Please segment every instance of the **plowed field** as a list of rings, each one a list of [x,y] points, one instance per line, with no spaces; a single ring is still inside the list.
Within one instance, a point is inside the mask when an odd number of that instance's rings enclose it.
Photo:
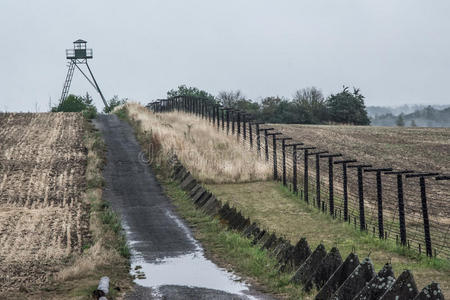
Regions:
[[[80,113],[42,113],[38,114],[20,113],[2,113],[0,117],[0,292],[34,286],[43,286],[51,277],[53,273],[59,270],[73,253],[81,251],[83,242],[87,240],[89,227],[88,207],[82,200],[85,186],[86,151],[83,145],[83,119]]]

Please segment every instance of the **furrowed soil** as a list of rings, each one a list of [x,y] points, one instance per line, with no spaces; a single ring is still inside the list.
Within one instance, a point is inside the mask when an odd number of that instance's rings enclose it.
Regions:
[[[377,168],[386,168],[390,167],[396,170],[413,170],[417,172],[436,172],[442,174],[450,174],[450,128],[413,128],[353,126],[299,125],[271,124],[268,126],[308,146],[315,146],[319,150],[326,150],[332,153],[341,153],[344,157],[338,157],[334,160],[351,159],[356,159],[359,163],[370,164]],[[426,191],[433,247],[433,254],[446,258],[450,258],[450,181],[436,181],[432,176],[426,180]],[[424,240],[419,178],[403,178],[407,236],[412,248],[419,249],[419,243],[424,248]],[[397,183],[395,175],[383,175],[383,205],[385,212],[385,228],[388,232],[388,238],[395,240],[398,235],[398,218]],[[364,173],[364,193],[367,222],[376,228],[377,218],[376,180],[375,173]],[[358,221],[358,190],[356,169],[348,169],[349,213],[353,222],[354,217]],[[321,180],[323,199],[327,200],[328,182],[328,160],[324,157],[320,162]],[[342,198],[342,184],[343,178],[341,165],[334,165],[334,182],[335,196]],[[310,194],[311,199],[315,200],[315,156],[310,156],[309,161],[309,183],[311,187]],[[299,187],[303,187],[303,151],[298,152],[298,176]],[[342,204],[337,198],[337,207],[341,208]],[[289,159],[286,163],[290,169],[292,164]],[[277,166],[281,167],[281,160]],[[370,225],[369,230],[374,229]]]
[[[1,113],[0,118],[0,298],[3,293],[16,290],[24,291],[44,287],[55,273],[59,271],[73,254],[81,253],[83,246],[89,238],[89,206],[82,200],[85,189],[85,177],[87,158],[86,149],[83,145],[83,116],[78,113]]]

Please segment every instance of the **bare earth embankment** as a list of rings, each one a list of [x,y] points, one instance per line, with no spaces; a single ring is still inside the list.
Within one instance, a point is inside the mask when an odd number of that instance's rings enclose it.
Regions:
[[[44,113],[40,114],[8,113],[0,115],[0,294],[12,290],[26,290],[30,287],[43,287],[71,255],[81,252],[84,243],[88,235],[89,224],[88,207],[82,200],[85,187],[86,149],[83,145],[83,119],[80,113]]]

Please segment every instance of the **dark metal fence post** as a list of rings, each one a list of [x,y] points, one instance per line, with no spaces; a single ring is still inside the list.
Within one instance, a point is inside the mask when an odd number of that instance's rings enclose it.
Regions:
[[[291,144],[285,145],[285,147],[289,147],[292,146],[293,148],[292,157],[292,161],[293,167],[292,165],[293,170],[292,183],[293,189],[293,193],[298,194],[297,181],[297,149],[296,147],[300,145],[303,145],[303,143],[293,143],[295,144]]]
[[[316,149],[316,147],[303,147],[298,150],[303,150],[304,152],[304,186],[303,190],[304,200],[305,201],[308,203],[309,203],[309,171],[308,160],[309,150]]]
[[[259,123],[256,123],[255,126],[256,137],[257,147],[257,154],[260,159],[261,156],[261,149],[260,132]]]
[[[217,125],[217,129],[219,132],[220,126],[220,105],[217,105],[216,108]]]
[[[383,210],[382,189],[382,181],[381,172],[385,172],[392,171],[392,168],[381,168],[377,169],[373,168],[371,169],[367,169],[363,171],[366,172],[376,172],[377,192],[377,196],[378,218],[378,234],[380,239],[384,239],[384,225]]]
[[[252,124],[251,122],[248,123],[249,131],[249,136],[250,148],[253,149],[253,139]]]
[[[344,207],[344,221],[347,221],[348,219],[348,193],[347,189],[348,185],[347,169],[347,164],[350,163],[357,162],[357,160],[343,160],[339,161],[335,161],[334,164],[342,164],[343,176],[343,187]]]
[[[230,110],[231,116],[232,133],[233,136],[235,133],[235,112],[234,110]]]
[[[406,175],[406,178],[420,177],[419,178],[420,187],[421,191],[421,195],[422,213],[423,217],[424,235],[426,250],[427,256],[431,257],[433,256],[432,251],[432,247],[430,229],[428,209],[427,204],[426,189],[426,185],[425,178],[427,177],[440,175],[437,173],[420,173],[418,174],[410,174]]]
[[[241,114],[238,110],[237,113],[237,136],[238,140],[239,140],[241,133]]]
[[[269,157],[268,144],[268,132],[269,130],[273,130],[275,128],[265,128],[261,130],[265,131],[264,132],[265,149],[265,160],[268,161],[269,161]]]
[[[246,141],[247,133],[246,123],[247,121],[247,114],[244,113],[242,116],[242,121],[243,125],[242,123],[243,129],[243,140]]]
[[[272,135],[273,156],[273,179],[276,180],[278,179],[277,160],[277,151],[276,136],[282,134],[278,132],[274,132],[276,133],[270,133],[266,135]]]
[[[287,185],[286,180],[286,144],[286,140],[290,140],[293,138],[286,137],[284,138],[280,138],[280,139],[282,142],[282,181],[284,186],[286,186]]]
[[[359,165],[352,165],[347,167],[352,168],[356,168],[357,170],[358,182],[358,188],[359,208],[360,228],[361,232],[367,230],[365,216],[364,196],[363,185],[363,169],[372,167],[372,165],[365,165],[361,164]]]
[[[401,245],[405,246],[407,241],[406,234],[405,213],[404,209],[403,188],[403,174],[411,173],[414,172],[410,170],[406,170],[404,171],[393,171],[385,172],[385,174],[392,174],[397,176],[397,187],[398,207],[399,221],[400,241]]]
[[[221,115],[222,125],[222,131],[225,131],[225,116],[226,110],[227,109],[223,108],[220,110],[222,111]]]
[[[229,111],[230,110],[226,109],[226,129],[227,135],[229,135],[230,125],[230,120]]]
[[[333,158],[342,156],[342,154],[324,154],[319,156],[322,158],[328,158],[328,162],[329,180],[329,209],[330,215],[334,217],[334,187],[333,168]]]

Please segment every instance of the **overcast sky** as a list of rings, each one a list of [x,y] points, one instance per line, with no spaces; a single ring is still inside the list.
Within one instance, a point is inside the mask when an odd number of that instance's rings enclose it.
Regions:
[[[94,51],[91,67],[106,98],[117,95],[142,102],[164,97],[168,90],[182,84],[199,87],[215,94],[223,90],[240,90],[248,97],[255,100],[274,95],[290,97],[300,88],[314,86],[320,88],[325,95],[338,92],[343,85],[359,87],[366,98],[366,105],[435,104],[450,104],[450,97],[447,89],[450,83],[450,0],[408,0],[396,1],[334,0],[288,1],[236,0],[218,1],[208,0],[84,1],[0,0],[0,110],[23,111],[47,110],[50,97],[53,103],[58,102],[67,70],[64,49],[73,47],[72,42],[79,38],[85,39]],[[100,108],[101,99],[78,71],[74,76],[70,93],[80,94],[91,93]]]

